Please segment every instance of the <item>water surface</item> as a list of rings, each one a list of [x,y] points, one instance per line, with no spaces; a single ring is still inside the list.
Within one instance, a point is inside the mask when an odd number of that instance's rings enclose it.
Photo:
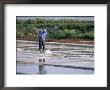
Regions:
[[[50,42],[46,42],[46,49],[50,49],[52,53],[52,55],[45,55],[44,53],[40,53],[38,49],[38,42],[32,41],[27,41],[17,40],[17,56],[16,63],[17,61],[16,72],[18,74],[94,74],[94,46],[90,45],[86,45],[68,44],[58,43]]]

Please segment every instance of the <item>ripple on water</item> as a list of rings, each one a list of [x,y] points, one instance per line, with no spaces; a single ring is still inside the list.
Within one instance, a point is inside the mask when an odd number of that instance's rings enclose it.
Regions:
[[[49,48],[51,50],[52,54],[52,55],[49,56],[39,52],[38,49],[38,43],[34,42],[27,41],[29,42],[23,41],[17,41],[17,48],[19,48],[22,50],[18,51],[17,49],[17,61],[26,61],[24,62],[30,61],[36,63],[38,62],[40,58],[45,58],[45,63],[48,64],[52,64],[52,65],[56,63],[58,65],[67,65],[71,66],[77,63],[77,65],[85,67],[83,66],[89,66],[93,68],[94,68],[94,47],[92,46],[88,46],[72,45],[67,45],[69,44],[64,45],[59,43],[59,44],[52,43],[48,43],[46,44],[46,48]],[[51,66],[47,66],[46,64],[45,69],[48,71],[45,73],[52,74],[50,73],[55,74],[65,73],[70,74],[90,74],[92,73],[93,75],[93,71],[87,70],[78,69],[74,68],[74,69]],[[38,65],[22,66],[17,65],[17,73],[22,74],[22,73],[33,74],[37,74],[35,73],[39,74],[39,67]]]

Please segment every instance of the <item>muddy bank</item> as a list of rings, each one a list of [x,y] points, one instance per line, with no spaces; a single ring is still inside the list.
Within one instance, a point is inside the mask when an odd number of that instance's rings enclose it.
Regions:
[[[89,40],[75,39],[46,39],[46,42],[55,42],[66,43],[70,43],[83,44],[90,44],[94,45],[94,41],[93,40]],[[17,40],[21,40],[34,41],[38,41],[38,39],[36,39],[29,37],[23,37],[21,38],[17,38]]]

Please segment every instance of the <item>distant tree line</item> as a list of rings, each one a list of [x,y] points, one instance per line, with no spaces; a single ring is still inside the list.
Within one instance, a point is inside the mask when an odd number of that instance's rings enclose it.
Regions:
[[[26,20],[18,20],[17,18],[16,23],[16,30],[17,38],[26,37],[24,36],[29,36],[35,39],[36,38],[37,38],[38,29],[46,28],[48,33],[48,38],[55,39],[63,39],[68,38],[83,39],[89,39],[93,40],[94,38],[94,21],[82,21],[78,20],[66,19],[52,20],[40,19],[36,18],[35,20],[30,19]]]

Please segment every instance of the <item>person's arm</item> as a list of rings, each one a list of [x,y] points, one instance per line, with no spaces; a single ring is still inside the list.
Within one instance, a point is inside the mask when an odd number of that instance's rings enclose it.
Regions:
[[[40,30],[38,33],[38,39],[41,39],[42,36]]]
[[[45,32],[47,36],[47,29]]]
[[[47,33],[46,29],[44,32],[43,30],[43,38],[46,39]]]
[[[47,29],[45,32],[45,38],[47,38]]]
[[[45,29],[44,33],[45,31],[45,35],[47,35],[47,30]]]
[[[38,36],[41,36],[41,32],[38,32]]]

